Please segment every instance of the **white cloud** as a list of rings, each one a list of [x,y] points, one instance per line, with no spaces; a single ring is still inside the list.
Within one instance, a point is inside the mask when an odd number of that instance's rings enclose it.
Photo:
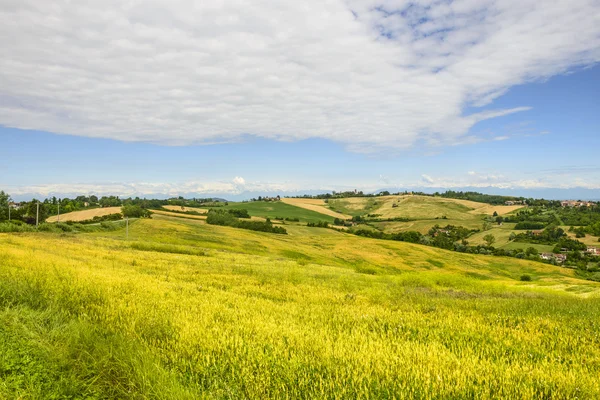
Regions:
[[[190,181],[173,183],[159,182],[131,182],[127,183],[119,182],[89,183],[25,185],[17,186],[8,186],[6,191],[13,196],[29,195],[33,194],[44,197],[53,195],[66,194],[71,195],[76,194],[117,195],[125,197],[134,196],[150,196],[154,195],[165,196],[179,196],[185,194],[225,194],[236,195],[246,192],[291,192],[299,189],[297,185],[289,183],[253,182],[246,182],[242,177],[236,177],[231,181],[216,181],[210,182]]]
[[[240,186],[244,186],[245,184],[245,179],[241,177],[236,176],[233,180],[234,185]]]
[[[466,106],[486,105],[515,85],[545,78],[600,61],[600,3],[596,0],[558,0],[546,3],[535,0],[476,0],[436,1],[374,0],[234,1],[153,0],[141,3],[112,0],[67,1],[4,0],[0,13],[0,41],[3,51],[0,64],[0,125],[85,136],[178,145],[234,141],[247,134],[284,141],[320,137],[347,144],[350,150],[405,149],[418,142],[436,146],[477,142],[467,131],[478,121],[527,110],[526,104],[516,108],[463,115]]]
[[[434,179],[428,175],[424,174],[421,176],[423,182],[428,184],[432,184],[434,183]]]

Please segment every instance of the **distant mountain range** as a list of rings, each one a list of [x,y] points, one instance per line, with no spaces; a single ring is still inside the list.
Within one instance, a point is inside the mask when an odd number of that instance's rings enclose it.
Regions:
[[[388,187],[365,193],[379,193],[383,191],[388,191],[392,193],[408,191],[415,191],[427,193],[444,192],[447,190],[460,191],[469,191],[490,194],[530,198],[541,198],[553,200],[583,200],[600,201],[600,189],[575,188],[567,189],[554,188],[532,189],[512,188],[514,189],[505,189],[493,187],[461,187],[457,188],[429,187],[418,187],[406,188]],[[261,192],[247,191],[235,194],[229,193],[181,193],[178,195],[187,198],[213,198],[222,200],[237,201],[247,200],[261,196],[292,196],[315,195],[330,192],[332,191],[324,190],[312,190],[285,192]],[[51,193],[46,196],[38,193],[29,193],[13,196],[15,201],[26,201],[34,198],[41,199],[54,196],[61,198],[65,197],[74,198],[83,193]],[[174,196],[160,193],[149,194],[135,193],[131,195],[121,196],[122,198],[133,197],[163,199],[169,198]]]

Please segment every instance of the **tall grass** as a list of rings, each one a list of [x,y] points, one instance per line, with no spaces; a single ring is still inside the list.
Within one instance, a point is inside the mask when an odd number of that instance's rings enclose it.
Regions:
[[[225,228],[163,221],[140,221],[131,227],[132,244],[124,241],[120,232],[73,236],[33,234],[0,235],[0,397],[11,398],[245,398],[598,398],[600,394],[600,302],[597,283],[577,280],[563,271],[512,259],[482,268],[478,263],[490,263],[489,259],[425,249],[427,262],[413,266],[406,264],[424,256],[419,247],[398,243],[382,243],[328,231],[317,238],[297,235],[308,228],[294,226],[289,238]],[[379,257],[382,263],[376,268],[366,261],[357,264],[352,254],[327,248],[330,243],[350,247]],[[387,266],[383,253],[401,249],[404,259],[396,258],[396,269]],[[585,295],[566,292],[564,288],[588,288]],[[523,272],[535,277],[532,281],[520,282]],[[303,251],[303,245],[312,247],[312,253]],[[206,253],[209,257],[198,257],[194,251]],[[265,251],[249,246],[265,245]]]

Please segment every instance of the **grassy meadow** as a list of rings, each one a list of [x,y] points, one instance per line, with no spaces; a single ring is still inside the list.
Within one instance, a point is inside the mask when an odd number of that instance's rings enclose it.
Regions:
[[[176,399],[197,398],[425,398],[599,398],[600,392],[600,284],[578,279],[571,270],[515,259],[457,253],[405,243],[367,239],[327,229],[290,225],[286,236],[209,225],[197,220],[156,215],[131,222],[128,241],[123,230],[77,234],[30,233],[0,234],[0,398],[41,399],[72,398]]]

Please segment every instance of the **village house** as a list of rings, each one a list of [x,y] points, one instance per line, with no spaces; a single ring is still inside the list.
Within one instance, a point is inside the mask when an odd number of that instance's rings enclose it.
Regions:
[[[554,254],[554,258],[556,259],[557,263],[559,263],[561,264],[565,262],[567,258],[568,257],[564,254]]]
[[[519,205],[523,205],[524,203],[524,201],[518,200],[514,200],[512,201],[506,201],[504,204],[508,206]]]
[[[588,247],[586,251],[587,254],[589,255],[596,256],[600,256],[600,249],[599,249],[595,247]]]
[[[23,205],[24,204],[20,203],[10,202],[9,205],[9,207],[16,210],[20,209]]]
[[[594,202],[588,201],[581,201],[567,200],[565,201],[561,201],[561,206],[564,207],[591,207],[595,205]]]
[[[565,262],[567,257],[563,254],[545,253],[541,253],[539,257],[543,260],[551,261],[554,260],[558,263],[561,264]]]

